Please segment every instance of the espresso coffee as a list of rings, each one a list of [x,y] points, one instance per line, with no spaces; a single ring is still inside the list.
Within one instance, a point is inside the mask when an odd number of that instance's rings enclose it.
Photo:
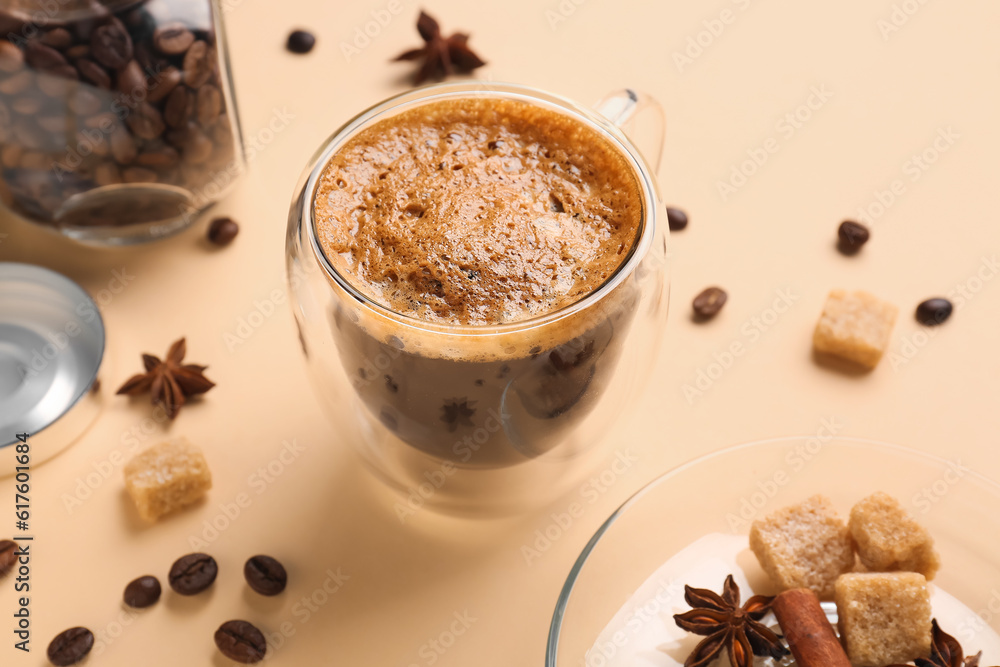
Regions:
[[[598,309],[513,333],[477,334],[561,311],[605,285],[630,255],[642,228],[642,192],[624,155],[594,129],[568,115],[525,102],[484,97],[471,97],[425,104],[369,126],[346,142],[327,163],[316,189],[314,212],[317,239],[329,263],[352,289],[404,318],[397,321],[345,303],[335,305],[331,326],[342,362],[366,408],[402,440],[430,454],[470,466],[510,465],[549,451],[590,411],[612,375],[638,295],[633,284],[622,282]]]

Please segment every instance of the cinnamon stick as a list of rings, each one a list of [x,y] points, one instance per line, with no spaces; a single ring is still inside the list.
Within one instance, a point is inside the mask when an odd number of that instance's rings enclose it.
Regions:
[[[797,664],[803,667],[851,667],[851,664],[820,604],[818,597],[810,589],[794,589],[783,592],[775,598],[772,607]]]

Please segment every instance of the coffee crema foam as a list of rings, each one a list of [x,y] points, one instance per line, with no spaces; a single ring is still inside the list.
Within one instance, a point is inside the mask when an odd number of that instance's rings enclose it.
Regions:
[[[596,131],[577,120],[549,109],[513,100],[472,97],[426,104],[374,124],[353,137],[330,159],[317,185],[314,208],[317,237],[330,262],[361,292],[400,314],[439,324],[496,325],[529,319],[565,307],[599,288],[618,269],[636,240],[642,217],[642,197],[635,176],[625,157]]]

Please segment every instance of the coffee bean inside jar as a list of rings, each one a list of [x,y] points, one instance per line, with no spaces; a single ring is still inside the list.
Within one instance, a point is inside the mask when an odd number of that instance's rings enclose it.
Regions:
[[[219,23],[211,0],[68,0],[46,4],[41,0],[7,0],[0,15],[0,111],[0,202],[30,221],[54,226],[80,240],[112,243],[148,240],[182,229],[225,192],[243,169],[242,145]]]

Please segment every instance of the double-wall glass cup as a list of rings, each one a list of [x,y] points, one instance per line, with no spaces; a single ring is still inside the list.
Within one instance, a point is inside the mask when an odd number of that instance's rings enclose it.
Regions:
[[[311,380],[335,427],[330,438],[352,444],[377,476],[401,493],[394,507],[402,520],[427,506],[446,512],[478,515],[516,512],[545,502],[575,485],[610,454],[607,430],[628,410],[650,374],[663,333],[668,305],[666,227],[652,172],[662,143],[662,111],[656,103],[630,91],[614,92],[593,110],[541,91],[515,85],[467,83],[430,86],[393,97],[361,113],[338,130],[316,153],[299,183],[291,208],[287,240],[287,267],[297,325]],[[553,111],[597,132],[620,156],[640,195],[641,207],[635,239],[615,272],[595,289],[569,305],[527,320],[491,325],[460,325],[429,322],[397,311],[365,294],[327,258],[316,233],[315,204],[317,185],[327,163],[352,137],[385,119],[426,104],[469,97],[523,102]],[[621,127],[646,129],[645,155],[655,160],[651,165]]]

